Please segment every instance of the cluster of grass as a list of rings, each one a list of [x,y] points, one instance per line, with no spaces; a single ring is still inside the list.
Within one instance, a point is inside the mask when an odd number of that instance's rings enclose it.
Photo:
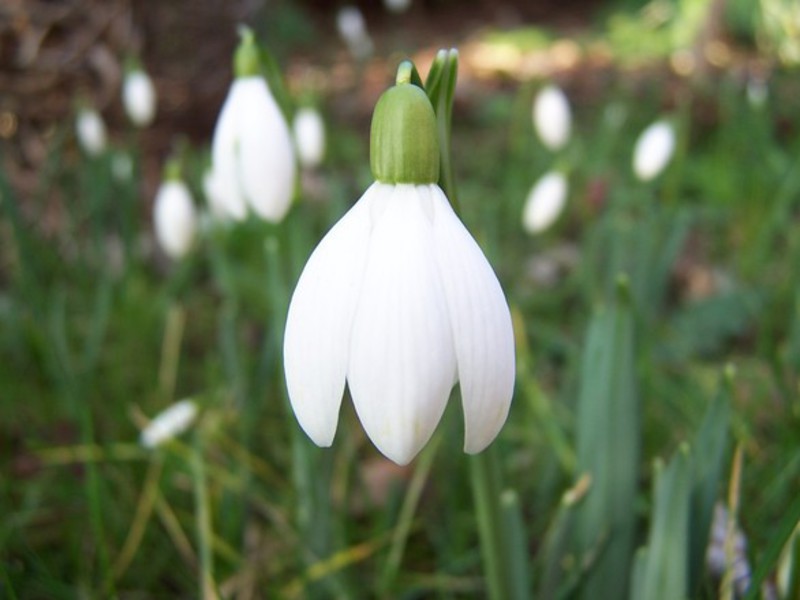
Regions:
[[[76,151],[69,130],[56,137],[35,198],[20,198],[0,172],[0,434],[3,468],[0,491],[0,588],[8,598],[138,597],[482,597],[487,593],[456,393],[433,441],[407,470],[383,460],[365,437],[347,401],[333,448],[320,451],[303,436],[286,402],[280,352],[288,296],[313,246],[370,182],[366,139],[358,141],[330,115],[327,162],[305,178],[295,204],[283,224],[257,222],[205,228],[192,254],[177,264],[158,254],[143,214],[136,146],[133,177],[119,181],[111,175],[111,155],[88,159]],[[774,574],[781,549],[798,520],[797,373],[800,368],[800,248],[794,231],[800,187],[800,108],[789,73],[774,72],[765,105],[749,103],[743,81],[722,73],[688,82],[645,77],[641,86],[627,86],[624,71],[597,95],[572,97],[576,118],[569,146],[555,158],[538,143],[530,122],[530,104],[540,81],[459,105],[453,118],[453,152],[463,219],[490,259],[506,291],[516,321],[518,377],[510,418],[491,451],[505,505],[512,505],[514,571],[543,598],[591,593],[592,564],[569,565],[585,547],[571,545],[564,523],[586,530],[586,516],[565,514],[562,496],[569,489],[587,504],[603,479],[581,480],[595,448],[632,435],[641,445],[624,475],[631,481],[632,544],[650,547],[650,557],[619,577],[656,581],[654,552],[670,527],[677,495],[701,471],[713,482],[705,500],[726,502],[749,540],[746,555],[753,568],[752,597]],[[553,229],[532,238],[519,221],[528,188],[556,162],[570,174],[567,210]],[[638,182],[629,168],[634,141],[645,125],[666,113],[678,124],[678,150],[666,172],[652,184]],[[153,450],[139,445],[139,431],[155,414],[183,397],[199,404],[202,414],[188,433]],[[713,469],[689,471],[682,444],[712,444],[708,429],[730,437]],[[703,556],[682,546],[675,551],[698,574],[691,594],[716,598],[721,582],[702,570]],[[42,228],[40,212],[56,189],[64,205],[58,228]],[[201,201],[201,149],[189,156],[187,179]],[[641,415],[626,414],[617,397],[633,395]],[[592,403],[624,412],[610,421]],[[556,277],[536,277],[544,260]],[[588,540],[589,551],[602,553],[604,541]],[[736,446],[740,470],[730,471]],[[711,401],[723,396],[729,413]],[[660,456],[669,467],[652,466]]]

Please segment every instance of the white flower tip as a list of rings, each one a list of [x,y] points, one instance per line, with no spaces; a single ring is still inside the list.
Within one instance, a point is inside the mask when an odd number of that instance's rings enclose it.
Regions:
[[[536,131],[544,145],[553,151],[558,150],[566,144],[569,138],[571,130],[571,110],[569,102],[563,91],[552,83],[542,89],[536,97],[533,109],[533,120]]]
[[[150,125],[154,121],[156,105],[156,92],[152,80],[147,73],[141,70],[134,70],[127,74],[124,81],[122,93],[123,103],[129,118],[135,125],[142,127]]]
[[[190,192],[182,181],[170,180],[163,183],[159,189],[154,204],[154,213],[153,217],[156,237],[165,253],[173,259],[179,259],[188,253],[193,243],[197,227],[197,216]]]
[[[656,177],[664,170],[671,159],[675,149],[676,139],[674,128],[668,121],[661,120],[652,124],[643,131],[636,143],[634,151],[633,164],[634,173],[642,181],[649,181]]]
[[[325,126],[322,118],[316,110],[306,107],[298,110],[295,116],[293,125],[295,144],[300,162],[304,167],[311,168],[318,166],[322,160],[325,148]]]
[[[170,406],[153,418],[140,434],[140,443],[143,447],[151,449],[157,447],[179,435],[188,429],[196,419],[198,412],[198,406],[191,400],[182,400]]]
[[[544,231],[554,224],[561,214],[566,204],[567,194],[567,179],[563,173],[551,171],[540,178],[531,190],[526,201],[523,212],[523,226],[528,233],[535,234]]]
[[[94,156],[98,155],[106,148],[107,140],[107,136],[105,124],[99,113],[93,109],[81,109],[78,114],[76,120],[76,132],[80,145],[87,154]]]

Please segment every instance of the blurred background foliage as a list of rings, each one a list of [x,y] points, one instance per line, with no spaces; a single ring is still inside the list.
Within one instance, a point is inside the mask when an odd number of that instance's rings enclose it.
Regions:
[[[452,401],[437,436],[419,459],[403,469],[384,460],[367,441],[347,401],[333,450],[318,450],[303,438],[284,398],[280,349],[287,299],[312,247],[369,185],[368,135],[371,110],[402,58],[411,57],[424,75],[438,48],[458,47],[460,66],[453,121],[453,159],[465,222],[497,270],[516,318],[518,377],[511,417],[495,445],[510,530],[508,542],[520,597],[796,598],[800,577],[790,535],[799,521],[800,242],[797,234],[800,193],[800,15],[795,0],[614,0],[553,1],[413,0],[407,12],[393,14],[379,2],[358,2],[375,46],[370,57],[354,58],[336,32],[337,4],[318,1],[9,0],[0,6],[0,514],[0,589],[5,597],[457,598],[487,596],[457,404]],[[158,249],[152,233],[151,208],[166,157],[177,152],[198,207],[205,207],[202,183],[213,126],[231,80],[230,61],[239,22],[251,25],[282,71],[289,105],[316,105],[328,126],[325,162],[301,175],[296,202],[285,222],[274,227],[252,219],[232,227],[203,226],[193,254],[174,264]],[[530,108],[538,89],[551,81],[563,88],[573,108],[573,133],[566,147],[553,154],[535,137]],[[529,188],[552,167],[569,174],[568,204],[553,228],[532,237],[519,221]],[[665,173],[650,183],[637,180],[630,167],[634,142],[646,125],[665,116],[676,126],[677,150]],[[156,84],[159,111],[152,127],[136,131],[125,118],[119,92],[127,56],[138,56]],[[149,419],[180,398],[193,398],[202,414],[190,433],[152,451],[137,442]],[[78,149],[72,121],[79,102],[96,107],[109,125],[110,144],[98,157],[87,157]],[[728,510],[711,526],[715,504]]]

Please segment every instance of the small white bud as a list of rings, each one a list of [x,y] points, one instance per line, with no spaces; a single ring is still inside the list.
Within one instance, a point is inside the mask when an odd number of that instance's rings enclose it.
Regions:
[[[169,257],[176,260],[182,258],[190,249],[193,242],[197,225],[197,216],[190,192],[185,184],[179,180],[168,180],[163,182],[157,193],[154,205],[154,223],[157,240],[164,251]]]
[[[122,93],[123,102],[127,115],[136,126],[143,127],[150,125],[155,117],[156,103],[156,92],[152,80],[147,73],[140,69],[131,71],[125,76]]]
[[[155,448],[185,432],[191,425],[197,417],[198,411],[197,405],[192,400],[182,400],[170,406],[153,418],[140,434],[140,444],[146,448]]]
[[[662,120],[652,124],[641,133],[635,145],[633,160],[633,169],[638,179],[645,181],[651,180],[660,174],[670,161],[675,150],[676,140],[674,128],[669,122]]]
[[[301,108],[296,113],[293,124],[295,143],[300,162],[304,167],[311,168],[318,166],[321,162],[325,151],[325,125],[319,112],[311,108]]]
[[[100,115],[96,110],[89,108],[84,108],[79,110],[76,119],[76,132],[79,143],[85,152],[92,156],[96,156],[105,150],[107,143],[107,136],[105,124]]]
[[[534,234],[542,232],[549,228],[558,218],[562,212],[566,203],[568,187],[567,180],[563,173],[555,171],[550,171],[540,178],[532,188],[527,198],[523,212],[523,227],[529,233]]]
[[[560,150],[568,141],[571,130],[571,111],[569,102],[563,91],[553,84],[545,86],[538,94],[533,105],[533,122],[538,135],[544,145],[552,151]]]

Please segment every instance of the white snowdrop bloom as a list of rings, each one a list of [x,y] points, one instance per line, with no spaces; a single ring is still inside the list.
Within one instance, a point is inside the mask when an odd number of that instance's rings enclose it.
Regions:
[[[563,91],[557,86],[551,84],[546,86],[537,94],[533,108],[533,122],[538,135],[545,146],[553,151],[561,149],[568,141],[571,130],[571,111],[569,102]]]
[[[198,406],[191,400],[182,400],[173,404],[153,418],[147,426],[140,433],[140,445],[150,449],[158,447],[167,441],[176,437],[187,430],[195,420],[198,414]]]
[[[154,202],[154,225],[157,240],[164,251],[170,258],[177,260],[186,255],[193,243],[197,226],[197,215],[191,195],[185,183],[178,179],[169,178],[161,184]]]
[[[633,169],[637,177],[642,181],[652,180],[662,172],[671,159],[675,149],[676,139],[674,128],[668,121],[660,120],[647,127],[641,134],[635,144],[633,159]]]
[[[84,108],[79,110],[76,118],[76,132],[79,143],[85,152],[92,156],[96,156],[105,150],[107,143],[107,136],[105,123],[100,115],[96,110],[89,108]]]
[[[140,69],[134,69],[126,74],[123,83],[122,95],[124,107],[129,118],[136,126],[145,127],[151,124],[154,120],[156,108],[156,91],[151,78],[146,72]]]
[[[318,111],[312,108],[305,107],[298,110],[295,116],[293,124],[295,142],[300,162],[304,167],[311,168],[318,166],[321,162],[325,151],[325,126],[322,118]]]
[[[390,12],[399,13],[405,12],[409,8],[411,4],[411,0],[384,0],[384,5]]]
[[[244,35],[235,60],[237,76],[232,84],[217,121],[212,143],[212,168],[216,182],[219,203],[232,218],[238,220],[244,218],[248,207],[265,220],[275,223],[280,222],[288,211],[293,197],[296,174],[296,166],[290,131],[286,121],[264,78],[259,74],[258,51],[251,32]]]
[[[568,186],[566,177],[563,173],[556,171],[550,171],[540,178],[532,188],[525,203],[522,220],[525,230],[533,235],[546,230],[558,219],[566,204]]]
[[[365,22],[362,12],[355,6],[349,5],[341,8],[337,14],[337,27],[340,34],[354,57],[360,60],[366,59],[372,54],[374,47],[372,40],[367,31]]]
[[[289,307],[284,340],[284,363],[289,398],[302,429],[320,446],[332,445],[346,382],[357,413],[368,436],[382,453],[400,465],[410,462],[431,437],[456,382],[460,383],[465,425],[465,452],[478,453],[495,438],[508,416],[515,376],[514,340],[509,308],[496,276],[480,248],[458,218],[438,185],[439,155],[433,111],[425,93],[417,86],[401,83],[387,91],[378,102],[372,122],[371,165],[376,181],[315,248],[299,279]]]
[[[219,223],[234,220],[242,220],[246,215],[246,207],[242,207],[241,213],[232,213],[226,203],[226,196],[220,187],[219,176],[218,178],[211,167],[204,172],[202,179],[202,188],[211,220]]]

